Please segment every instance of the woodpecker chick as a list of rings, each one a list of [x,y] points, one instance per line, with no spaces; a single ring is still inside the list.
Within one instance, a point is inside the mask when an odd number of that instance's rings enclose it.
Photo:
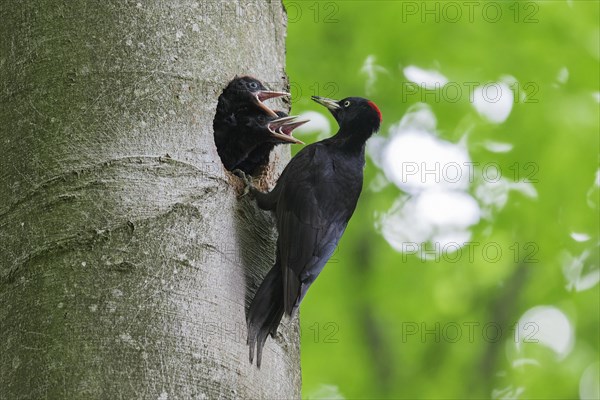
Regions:
[[[274,120],[269,121],[266,125],[270,135],[263,143],[257,146],[247,155],[244,161],[237,166],[237,168],[253,176],[258,171],[260,167],[268,164],[270,153],[276,145],[288,143],[297,143],[304,144],[292,136],[293,130],[302,125],[308,122],[308,120],[298,120],[296,116],[288,116],[284,111],[275,111],[279,118]],[[263,122],[260,117],[257,123],[260,125],[256,128],[256,132],[264,132],[263,126]]]
[[[248,168],[243,166],[247,156],[266,143],[303,143],[291,135],[294,128],[302,124],[291,117],[284,119],[288,115],[282,112],[277,113],[262,102],[266,99],[290,95],[284,92],[269,91],[259,80],[248,76],[237,77],[228,84],[219,98],[215,118],[213,123],[215,143],[220,157],[226,169],[231,170],[242,167],[244,171],[249,173],[253,172]],[[249,161],[252,170],[256,168],[253,161]]]

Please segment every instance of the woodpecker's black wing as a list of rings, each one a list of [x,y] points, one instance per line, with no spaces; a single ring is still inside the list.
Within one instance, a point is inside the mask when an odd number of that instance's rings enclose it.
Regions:
[[[345,177],[337,177],[338,184],[332,180],[336,172],[335,162],[329,147],[320,142],[306,147],[297,154],[285,168],[274,189],[270,192],[264,193],[251,186],[250,190],[254,195],[258,205],[262,209],[274,211],[277,218],[278,237],[276,262],[263,281],[255,294],[247,315],[248,333],[248,343],[250,350],[250,362],[253,361],[256,347],[257,364],[260,368],[263,347],[268,335],[274,336],[284,311],[291,315],[297,308],[309,287],[316,278],[333,252],[354,209],[363,179],[344,185]],[[340,191],[340,183],[347,188]]]
[[[358,168],[360,179],[346,180],[343,171],[336,170],[337,161],[343,161],[334,155],[336,150],[322,143],[316,143],[305,148],[288,164],[278,182],[279,197],[276,208],[277,226],[279,235],[277,249],[283,275],[284,297],[284,308],[286,313],[291,314],[297,308],[309,287],[319,274],[334,251],[355,208],[362,186],[362,165]]]

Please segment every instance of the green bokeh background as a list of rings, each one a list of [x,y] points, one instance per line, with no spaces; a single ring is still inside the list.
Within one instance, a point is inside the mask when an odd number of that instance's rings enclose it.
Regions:
[[[520,176],[531,173],[523,166],[534,162],[537,200],[512,192],[506,206],[489,221],[482,221],[474,227],[472,240],[482,244],[456,263],[444,259],[429,261],[395,251],[376,230],[377,215],[387,211],[402,192],[392,184],[378,193],[367,189],[380,170],[368,158],[365,173],[365,189],[339,248],[304,300],[301,310],[303,387],[304,398],[348,398],[465,399],[470,398],[579,399],[582,373],[599,360],[599,285],[583,291],[568,290],[563,271],[566,252],[576,257],[587,251],[586,270],[598,268],[599,214],[598,190],[593,186],[598,168],[599,130],[599,1],[556,1],[516,2],[284,1],[288,11],[287,70],[292,83],[293,113],[324,110],[309,100],[311,94],[332,97],[365,96],[366,76],[359,71],[369,54],[388,72],[380,72],[369,97],[380,106],[384,120],[380,135],[386,137],[390,126],[400,120],[409,107],[421,101],[429,105],[437,117],[440,138],[457,143],[469,128],[469,154],[474,162],[499,164],[504,177],[514,180],[515,164]],[[542,344],[528,343],[517,353],[513,328],[524,312],[538,305],[554,306],[567,316],[574,330],[573,348],[564,359]],[[491,124],[480,118],[469,101],[469,91],[464,82],[494,82],[509,74],[518,80],[517,92],[524,91],[525,100],[517,93],[511,114],[503,124]],[[450,101],[436,90],[407,91],[403,68],[410,65],[437,70],[464,89],[458,101]],[[485,139],[513,144],[512,152],[495,154],[480,146]],[[497,243],[504,253],[492,263],[486,261],[480,247],[489,242]],[[581,243],[571,239],[571,232],[585,232],[591,238]],[[569,78],[561,84],[558,74],[566,66]],[[307,143],[315,142],[317,135],[302,136]],[[526,358],[525,365],[513,365],[514,360]],[[515,260],[514,246],[521,250]],[[534,257],[524,257],[534,249]]]

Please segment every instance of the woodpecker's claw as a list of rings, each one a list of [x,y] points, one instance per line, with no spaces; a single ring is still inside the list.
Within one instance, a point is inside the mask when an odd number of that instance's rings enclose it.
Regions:
[[[244,189],[242,195],[239,197],[243,197],[249,193],[251,184],[252,184],[250,179],[248,177],[243,171],[239,169],[235,169],[234,171],[231,171],[242,180],[244,184]]]

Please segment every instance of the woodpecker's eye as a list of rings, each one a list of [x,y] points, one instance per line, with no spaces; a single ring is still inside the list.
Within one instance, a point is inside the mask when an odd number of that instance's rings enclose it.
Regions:
[[[345,101],[344,103],[344,107],[346,107],[346,108],[350,106],[351,102],[350,104],[350,101]]]
[[[258,88],[258,84],[255,82],[250,82],[248,85],[249,88],[252,89],[256,89]]]

